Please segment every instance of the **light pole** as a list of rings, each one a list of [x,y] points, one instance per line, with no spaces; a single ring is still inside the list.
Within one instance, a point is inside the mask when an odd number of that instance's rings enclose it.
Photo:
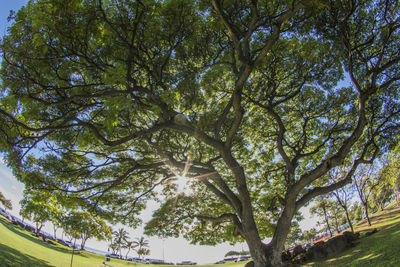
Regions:
[[[165,260],[164,247],[164,243],[165,239],[162,239],[162,256],[164,262]]]

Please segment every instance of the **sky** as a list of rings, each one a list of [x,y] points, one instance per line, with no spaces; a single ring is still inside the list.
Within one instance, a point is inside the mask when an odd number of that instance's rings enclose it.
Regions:
[[[234,247],[226,243],[216,246],[203,246],[191,245],[185,240],[181,238],[171,238],[163,240],[155,237],[145,237],[149,240],[150,246],[150,253],[149,258],[163,259],[167,261],[176,263],[185,260],[190,260],[202,264],[215,262],[222,259],[227,252],[232,250],[239,251],[248,249],[246,244],[236,244]],[[19,202],[22,198],[24,185],[16,180],[11,171],[5,164],[0,154],[0,190],[6,198],[11,200],[14,209],[10,213],[19,217],[19,211],[20,207]],[[2,36],[7,33],[7,27],[11,25],[6,21],[10,10],[16,11],[28,2],[27,0],[0,0],[0,35]],[[311,219],[308,209],[303,209],[303,215],[306,219],[300,224],[303,230],[309,229],[315,225],[316,219]],[[87,241],[86,246],[98,250],[107,251],[108,243],[96,241],[95,238]],[[112,228],[117,229],[122,227],[129,232],[130,239],[141,238],[143,229],[131,229],[121,225],[117,225]],[[151,211],[156,208],[152,206],[141,215],[144,222],[151,218]],[[49,233],[53,233],[51,224],[46,224],[43,230]],[[129,253],[132,257],[136,256],[135,253]],[[61,236],[60,230],[56,235]]]

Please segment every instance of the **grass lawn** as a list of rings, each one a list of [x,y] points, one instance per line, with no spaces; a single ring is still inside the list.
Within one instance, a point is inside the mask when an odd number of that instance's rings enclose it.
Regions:
[[[396,266],[400,266],[400,252],[398,248],[400,247],[400,207],[393,206],[371,216],[372,226],[368,227],[365,221],[355,227],[355,231],[360,232],[361,236],[357,246],[344,252],[339,254],[334,258],[323,261],[309,263],[303,266],[325,267],[332,266],[372,266],[377,267]],[[0,215],[0,266],[70,266],[72,251],[70,248],[60,245],[51,245],[34,236],[26,230],[12,224]],[[104,266],[105,256],[91,253],[84,251],[75,251],[73,262],[73,266],[81,267],[82,266]],[[144,265],[115,259],[111,259],[111,261],[107,262],[108,266],[126,266],[161,267],[170,265]],[[218,265],[200,265],[204,267],[242,267],[246,262],[230,263]],[[364,237],[365,233],[373,228],[378,228],[380,231],[368,237]]]
[[[379,212],[371,216],[372,227],[369,227],[366,222],[355,226],[355,231],[361,233],[361,237],[358,243],[358,245],[353,248],[336,255],[336,257],[323,261],[311,263],[303,266],[327,267],[330,266],[365,266],[363,267],[372,266],[377,267],[400,266],[400,208],[395,206],[387,207],[383,212]],[[376,228],[380,231],[368,237],[364,237],[365,233],[374,228]]]
[[[11,223],[0,215],[0,266],[32,266],[36,267],[43,266],[70,266],[71,262],[72,249],[59,244],[55,245],[49,244],[34,236],[29,232],[22,228]],[[104,266],[105,256],[83,251],[74,251],[73,266],[79,267]],[[146,265],[129,262],[117,259],[111,259],[107,264],[114,267],[125,266],[161,267],[171,265]],[[216,266],[233,267],[243,267],[245,262],[239,263],[229,263],[221,265],[201,265],[204,267]]]

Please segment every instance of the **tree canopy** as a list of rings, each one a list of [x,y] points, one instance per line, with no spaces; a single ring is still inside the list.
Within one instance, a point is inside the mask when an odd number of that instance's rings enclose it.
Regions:
[[[161,1],[99,0],[43,1],[31,1],[13,16],[13,23],[0,45],[2,55],[0,115],[0,145],[17,177],[27,185],[57,194],[110,221],[118,221],[135,226],[141,221],[137,215],[146,207],[146,200],[157,198],[161,205],[146,229],[148,233],[169,236],[182,235],[196,243],[213,244],[224,241],[246,240],[256,266],[281,266],[281,253],[293,219],[301,208],[316,196],[328,193],[349,183],[359,164],[370,162],[381,152],[389,148],[398,135],[399,114],[400,44],[399,38],[400,14],[398,0],[342,0],[338,1],[290,0],[279,1],[189,0]],[[344,163],[349,171],[342,179],[332,184],[324,184],[328,172]],[[272,236],[271,244],[262,244],[262,238]]]

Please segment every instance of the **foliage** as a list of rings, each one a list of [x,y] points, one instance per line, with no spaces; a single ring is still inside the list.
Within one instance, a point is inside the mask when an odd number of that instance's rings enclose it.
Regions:
[[[355,227],[355,231],[359,232],[363,235],[377,227],[379,229],[379,233],[363,238],[361,238],[356,246],[341,253],[328,260],[315,262],[304,265],[305,266],[313,266],[318,267],[331,266],[335,267],[348,266],[397,266],[399,255],[397,248],[400,243],[400,218],[399,207],[392,206],[384,211],[379,212],[371,216],[373,226],[369,227],[366,221],[361,225]]]
[[[136,251],[140,259],[141,258],[145,256],[150,254],[150,250],[146,248],[138,248],[140,249],[136,249],[138,250]]]
[[[116,231],[113,231],[112,234],[114,238],[111,246],[113,249],[114,251],[114,245],[117,252],[118,250],[120,254],[120,258],[122,258],[122,249],[125,245],[128,240],[129,236],[128,237],[128,232],[122,228],[121,228]]]
[[[343,210],[345,219],[349,225],[352,232],[354,232],[353,224],[352,222],[350,210],[351,201],[352,201],[354,195],[354,191],[352,186],[351,185],[347,185],[343,187],[333,191],[332,194],[341,208]],[[343,175],[343,174],[339,169],[338,171],[332,174],[330,178],[335,182],[338,180],[339,176]]]
[[[36,0],[14,14],[13,23],[0,45],[2,55],[0,115],[0,145],[17,177],[29,187],[45,189],[111,222],[119,222],[136,226],[141,222],[138,216],[149,199],[159,199],[160,207],[146,229],[148,233],[164,236],[182,236],[198,244],[246,241],[257,266],[281,265],[280,254],[293,219],[301,208],[314,198],[348,184],[360,164],[371,162],[394,144],[399,128],[399,61],[399,8],[396,0],[292,1],[154,1],[88,1]],[[324,184],[328,172],[343,164],[348,167],[347,174],[334,184]],[[182,179],[187,181],[185,192],[178,192],[177,183]],[[261,242],[266,236],[273,236],[268,250]],[[161,222],[169,228],[160,227]]]
[[[379,172],[378,183],[376,190],[373,195],[374,202],[378,204],[383,210],[383,206],[390,200],[388,200],[393,194],[398,203],[400,203],[399,193],[400,189],[400,144],[399,142],[395,148],[389,152],[383,166]]]
[[[225,257],[232,256],[238,256],[245,255],[249,255],[249,251],[244,251],[245,250],[241,251],[228,251],[225,255]]]
[[[136,239],[134,242],[137,248],[136,251],[139,257],[140,257],[151,254],[150,253],[150,250],[148,249],[149,245],[148,239],[147,241],[143,236],[141,237]]]
[[[136,241],[131,241],[127,240],[124,245],[124,247],[123,245],[124,249],[127,249],[126,256],[125,254],[125,259],[129,258],[128,257],[128,255],[131,249],[135,250],[134,249],[138,246],[135,242]]]
[[[6,208],[10,210],[12,210],[12,205],[11,200],[5,198],[3,194],[2,193],[1,191],[0,194],[0,203]]]
[[[298,223],[292,223],[291,231],[289,233],[286,239],[285,246],[285,247],[289,247],[295,245],[296,243],[296,242],[300,241],[302,236],[302,232],[301,228],[300,228]]]
[[[21,207],[19,213],[23,218],[27,218],[36,224],[36,228],[35,230],[38,235],[45,222],[49,221],[52,212],[56,206],[54,198],[44,192],[40,192],[33,190],[29,188],[25,188],[24,193],[24,198],[20,201]]]
[[[91,238],[95,238],[98,240],[105,240],[111,236],[111,232],[110,227],[106,225],[104,221],[93,214],[87,212],[77,211],[73,211],[66,215],[63,224],[65,232],[74,238],[81,239],[81,249],[84,249],[86,241]]]
[[[378,182],[378,177],[377,170],[375,166],[363,166],[358,172],[356,176],[354,177],[354,181],[353,185],[355,189],[358,194],[359,199],[364,209],[364,214],[370,226],[369,211],[370,207],[369,204],[370,196],[377,186]]]
[[[314,228],[309,229],[311,230],[304,230],[301,237],[303,241],[310,242],[314,240],[318,233],[316,229]]]
[[[53,245],[43,242],[42,238],[32,236],[30,232],[14,225],[0,217],[0,259],[3,266],[70,266],[72,249],[68,247],[59,244]],[[81,250],[74,252],[73,265],[74,266],[96,267],[101,266],[105,259],[104,255],[96,254]],[[138,266],[133,263],[116,259],[112,259],[112,265],[116,267],[129,266]]]
[[[332,216],[331,212],[335,206],[336,206],[334,202],[326,197],[322,196],[317,198],[318,200],[315,206],[311,207],[310,209],[310,213],[314,215],[318,215],[318,216],[323,218],[323,223],[326,223],[326,228],[325,226],[326,231],[330,231],[329,232],[332,237],[333,232],[332,231]]]

